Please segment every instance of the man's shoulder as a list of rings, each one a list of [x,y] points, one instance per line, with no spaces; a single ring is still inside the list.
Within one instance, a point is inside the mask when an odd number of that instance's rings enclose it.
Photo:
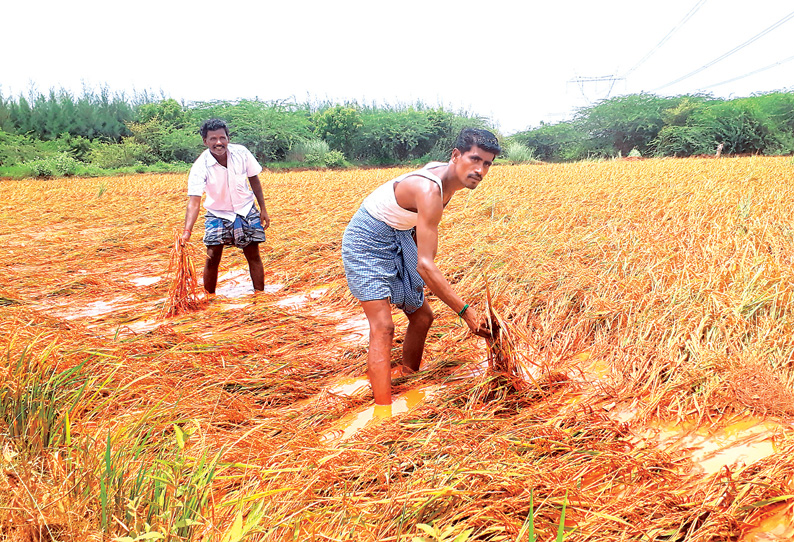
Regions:
[[[205,149],[196,159],[193,164],[191,170],[198,168],[207,168],[207,157],[210,153],[209,149]]]
[[[229,143],[227,147],[228,151],[237,154],[243,153],[244,154],[251,154],[249,150],[244,145],[238,144]]]

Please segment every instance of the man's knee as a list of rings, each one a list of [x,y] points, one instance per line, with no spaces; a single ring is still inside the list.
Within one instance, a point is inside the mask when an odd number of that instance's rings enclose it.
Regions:
[[[428,304],[425,304],[421,307],[410,316],[410,321],[421,327],[425,328],[429,328],[432,324],[435,318],[434,312],[433,311]]]
[[[207,246],[207,250],[206,263],[208,267],[218,267],[219,263],[220,263],[223,251],[223,245],[213,245],[211,246]]]
[[[243,248],[243,252],[249,264],[261,263],[261,257],[258,243],[252,243]]]
[[[370,336],[375,337],[393,339],[395,331],[395,326],[393,322],[389,320],[390,321],[382,321],[370,322]]]

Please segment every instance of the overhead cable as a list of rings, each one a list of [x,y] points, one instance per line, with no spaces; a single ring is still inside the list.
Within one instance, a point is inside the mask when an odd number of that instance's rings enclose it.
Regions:
[[[739,80],[756,74],[762,72],[780,65],[790,61],[794,60],[794,56],[790,56],[790,57],[767,66],[763,67],[743,75],[714,84],[708,86],[702,87],[698,90],[704,90],[715,87],[719,86]]]
[[[680,82],[708,68],[730,56],[747,46],[751,44],[794,17],[794,11],[761,32],[740,45],[708,63],[693,71],[653,90],[655,92]]]
[[[652,49],[639,61],[622,76],[625,77],[629,75],[643,64],[660,48],[669,40],[671,36],[685,24],[702,6],[708,0],[699,0],[696,4],[684,17],[681,21],[668,32],[656,46]]]

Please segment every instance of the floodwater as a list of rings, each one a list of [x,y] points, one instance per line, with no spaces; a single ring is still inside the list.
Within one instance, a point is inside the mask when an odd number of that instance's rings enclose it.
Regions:
[[[233,269],[218,278],[218,284],[216,288],[216,295],[231,298],[240,298],[254,293],[254,288],[247,270],[243,269]]]
[[[412,389],[405,392],[392,401],[392,405],[373,405],[360,412],[343,417],[335,424],[335,428],[323,436],[322,440],[326,442],[343,442],[365,427],[369,427],[390,418],[407,412],[424,402],[437,392],[440,386],[428,386],[428,387]]]
[[[790,541],[794,540],[794,512],[791,505],[783,505],[779,511],[761,521],[757,527],[755,527],[746,533],[740,538],[740,542],[763,542]]]
[[[367,378],[356,378],[352,377],[350,378],[343,379],[327,390],[330,393],[337,395],[351,396],[370,385]]]
[[[277,302],[276,305],[287,308],[296,309],[301,307],[307,303],[311,298],[312,300],[321,298],[328,290],[328,288],[320,287],[312,290],[307,294],[301,294],[285,298]]]
[[[129,280],[137,286],[148,286],[156,283],[162,280],[162,278],[158,276],[152,277],[137,277]]]
[[[658,446],[667,451],[688,451],[697,470],[708,475],[718,472],[724,467],[748,466],[777,452],[776,442],[785,429],[782,425],[752,417],[746,417],[735,420],[723,427],[712,430],[707,427],[692,428],[687,424],[666,423],[662,424],[651,424],[644,435],[639,436],[644,439],[654,438],[658,440]]]

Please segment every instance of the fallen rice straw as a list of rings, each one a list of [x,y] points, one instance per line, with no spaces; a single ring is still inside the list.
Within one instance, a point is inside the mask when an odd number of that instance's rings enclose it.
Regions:
[[[193,261],[192,247],[182,240],[180,234],[175,230],[173,246],[171,251],[168,276],[172,276],[168,293],[168,298],[160,318],[165,318],[196,310],[202,306],[203,300],[199,290],[197,275]]]

